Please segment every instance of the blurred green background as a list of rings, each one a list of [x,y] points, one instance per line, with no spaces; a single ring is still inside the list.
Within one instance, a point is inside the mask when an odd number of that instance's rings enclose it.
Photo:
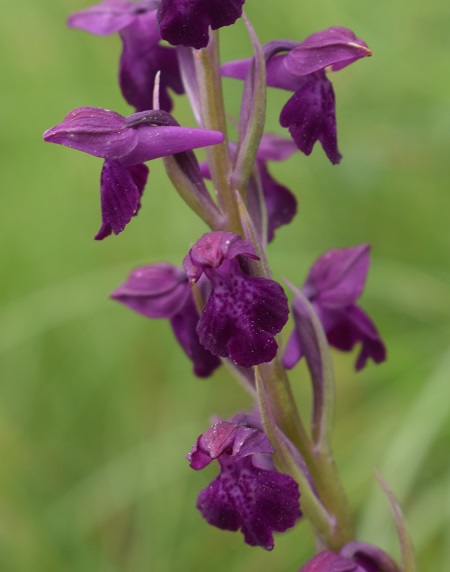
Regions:
[[[41,134],[76,106],[94,105],[131,113],[121,98],[116,80],[120,43],[118,37],[101,38],[65,28],[66,15],[89,4],[81,1],[24,0],[2,4],[1,33],[2,86],[0,92],[1,187],[0,424],[0,571],[5,572],[160,572],[211,570],[219,572],[296,571],[314,549],[307,523],[277,538],[273,553],[245,546],[240,535],[209,528],[194,508],[198,491],[210,481],[216,469],[193,472],[183,457],[214,414],[225,416],[250,406],[249,399],[224,370],[207,380],[195,379],[166,322],[149,321],[108,300],[108,295],[135,265],[164,260],[179,264],[190,245],[204,230],[170,187],[159,161],[154,161],[141,212],[123,234],[98,243],[92,240],[100,224],[98,184],[101,162],[93,157],[41,142]],[[389,361],[354,375],[354,356],[333,354],[339,382],[335,445],[337,460],[358,521],[360,539],[380,544],[398,556],[398,548],[389,508],[374,480],[373,468],[378,467],[402,503],[423,571],[450,570],[450,481],[449,316],[450,108],[449,55],[450,5],[440,0],[340,1],[247,0],[247,11],[262,41],[283,37],[297,40],[331,25],[349,26],[373,48],[374,56],[332,76],[337,97],[341,166],[331,167],[319,146],[308,159],[298,154],[286,163],[273,165],[273,173],[298,194],[299,212],[294,224],[279,231],[268,253],[276,275],[300,284],[313,260],[326,249],[372,242],[372,267],[362,304],[373,316],[389,348]],[[224,60],[248,56],[249,46],[242,22],[222,33]],[[277,113],[289,94],[272,90],[269,99],[268,129],[280,132]],[[230,114],[238,113],[240,84],[227,81],[226,91]],[[307,377],[302,365],[293,376],[302,405],[308,400]],[[185,101],[179,99],[174,112],[181,123],[194,124]]]

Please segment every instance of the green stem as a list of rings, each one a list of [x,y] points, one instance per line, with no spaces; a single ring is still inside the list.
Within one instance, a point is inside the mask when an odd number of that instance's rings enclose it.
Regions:
[[[272,404],[267,394],[267,388],[260,373],[260,367],[255,367],[255,380],[257,391],[257,396],[259,401],[264,427],[267,435],[276,452],[274,456],[275,463],[281,471],[289,474],[295,479],[299,486],[301,493],[301,503],[302,511],[311,522],[322,538],[327,540],[331,538],[333,521],[315,493],[312,489],[309,481],[306,475],[299,467],[292,456],[281,436],[273,416],[272,408]]]
[[[206,153],[211,172],[211,176],[221,211],[227,214],[226,230],[242,235],[243,231],[239,215],[237,202],[231,182],[232,166],[228,144],[224,103],[220,67],[218,36],[217,31],[210,34],[210,41],[207,47],[194,53],[195,65],[198,83],[203,127],[207,129],[217,130],[224,133],[225,139],[223,143],[206,148]]]
[[[277,425],[280,429],[297,448],[308,466],[313,460],[311,442],[295,404],[295,401],[289,381],[285,371],[281,366],[276,357],[275,360],[269,364],[261,364],[259,367],[260,372],[267,390],[267,396],[270,402],[272,411]]]
[[[326,535],[326,539],[329,549],[338,550],[345,544],[354,539],[354,532],[351,515],[344,490],[330,449],[325,452],[315,451],[298,412],[288,378],[284,369],[275,361],[269,364],[262,364],[259,368],[273,416],[277,426],[298,449],[312,477],[319,498],[332,520],[330,530]],[[316,531],[323,536],[323,529],[321,528]],[[312,524],[315,525],[315,521],[311,519]]]
[[[276,426],[293,444],[298,450],[312,477],[317,494],[313,493],[301,472],[289,455],[284,457],[285,466],[307,487],[306,502],[312,523],[319,535],[324,538],[331,549],[338,550],[346,543],[354,538],[350,512],[330,449],[317,450],[307,432],[297,409],[291,387],[285,371],[276,359],[272,363],[260,365],[258,369],[265,391],[261,401],[267,401]],[[244,237],[244,231],[240,216],[237,189],[233,188],[232,178],[232,165],[226,132],[226,121],[220,72],[218,36],[214,31],[207,47],[194,53],[195,65],[198,84],[203,127],[209,129],[222,131],[225,135],[225,142],[205,149],[220,209],[225,215],[225,220],[219,229],[237,233]],[[252,133],[252,141],[258,138]],[[243,170],[247,175],[248,166]],[[244,176],[240,184],[246,181]]]

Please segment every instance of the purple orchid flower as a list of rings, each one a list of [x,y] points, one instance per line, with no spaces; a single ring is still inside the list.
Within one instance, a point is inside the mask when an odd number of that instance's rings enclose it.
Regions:
[[[230,358],[234,363],[247,368],[265,362],[269,362],[275,357],[278,347],[274,336],[281,331],[287,320],[289,311],[286,296],[281,286],[276,281],[247,275],[243,269],[246,258],[257,259],[253,246],[238,235],[227,232],[218,231],[206,234],[198,240],[186,256],[183,263],[190,283],[194,284],[204,273],[211,283],[212,290],[202,313],[197,327],[200,343],[214,355]]]
[[[183,87],[175,49],[159,45],[161,39],[157,23],[157,10],[160,0],[143,0],[136,2],[125,0],[106,0],[85,10],[77,12],[70,16],[67,24],[72,28],[79,28],[96,35],[107,35],[119,33],[123,46],[119,71],[119,83],[125,100],[139,111],[153,109],[153,95],[156,73],[161,71],[159,107],[169,112],[172,108],[172,101],[168,91],[169,87],[177,94],[183,94]]]
[[[297,483],[288,475],[269,469],[261,468],[255,460],[259,457],[268,457],[275,452],[265,434],[260,430],[243,423],[242,416],[237,416],[229,422],[218,422],[201,435],[187,457],[192,468],[199,470],[204,468],[214,459],[218,460],[221,472],[217,478],[198,495],[197,507],[208,523],[223,530],[242,531],[246,543],[252,546],[259,546],[271,551],[274,545],[273,532],[284,532],[289,528],[293,527],[300,516],[299,499],[300,495]]]
[[[388,554],[376,547],[362,542],[351,542],[347,544],[337,553],[327,550],[320,552],[305,564],[298,572],[401,572],[401,570]]]
[[[334,164],[338,164],[341,158],[337,145],[335,98],[332,85],[325,73],[326,68],[337,71],[363,57],[370,56],[371,52],[366,43],[356,37],[352,31],[341,27],[334,27],[313,34],[300,43],[285,41],[273,41],[264,46],[267,65],[267,86],[295,92],[280,112],[280,126],[287,127],[299,149],[306,155],[310,154],[316,142],[320,142],[330,161]],[[252,60],[243,60],[225,64],[221,67],[223,75],[244,80]]]
[[[245,0],[189,0],[161,0],[158,12],[158,20],[160,27],[161,37],[173,45],[181,45],[188,46],[198,49],[206,47],[209,40],[209,26],[214,30],[226,26],[232,25],[242,14],[242,7]]]
[[[118,287],[111,295],[113,299],[118,301],[144,316],[159,319],[169,319],[173,331],[177,340],[187,356],[193,363],[193,372],[200,377],[208,377],[220,364],[220,360],[201,345],[196,330],[199,319],[199,314],[196,307],[192,292],[188,285],[188,280],[184,270],[167,263],[161,263],[137,268],[130,274],[125,283]],[[208,285],[204,282],[200,287]]]
[[[358,342],[363,343],[355,365],[358,371],[365,366],[367,359],[371,358],[376,364],[386,360],[386,348],[374,324],[364,311],[355,304],[362,293],[370,264],[369,245],[364,244],[356,247],[328,251],[314,263],[302,288],[302,292],[311,302],[323,326],[330,345],[342,351],[350,351]],[[301,320],[296,321],[296,301],[294,297],[293,314],[296,327],[288,341],[283,360],[284,366],[290,370],[304,356],[297,327],[301,327]]]
[[[140,199],[145,186],[149,170],[143,163],[152,159],[173,155],[197,148],[216,144],[223,141],[223,134],[216,131],[181,127],[169,114],[163,111],[151,111],[138,113],[124,117],[113,111],[92,107],[80,107],[70,112],[62,122],[44,133],[44,141],[60,144],[105,159],[101,177],[101,206],[103,223],[95,238],[101,240],[112,233],[119,234],[140,209]]]

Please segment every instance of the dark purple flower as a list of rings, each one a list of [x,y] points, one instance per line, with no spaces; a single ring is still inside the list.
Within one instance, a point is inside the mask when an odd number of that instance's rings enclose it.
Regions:
[[[283,532],[294,526],[301,513],[299,507],[299,491],[297,483],[288,475],[261,468],[252,462],[256,456],[273,454],[275,452],[266,436],[261,430],[243,425],[235,418],[235,422],[218,422],[200,436],[187,457],[193,469],[201,470],[216,458],[219,463],[221,471],[218,477],[205,489],[199,494],[197,506],[207,522],[223,530],[242,531],[246,543],[252,546],[260,546],[271,551],[274,545],[273,532]]]
[[[209,40],[209,26],[214,30],[226,26],[232,25],[242,14],[242,6],[246,0],[161,0],[158,13],[161,37],[173,45],[181,45],[188,46],[198,49],[206,47]]]
[[[338,164],[342,157],[337,146],[337,135],[334,90],[324,71],[319,71],[307,77],[304,83],[287,102],[280,113],[280,123],[282,127],[288,128],[293,139],[300,150],[306,155],[310,155],[316,142],[319,141],[332,164]]]
[[[223,134],[216,131],[180,127],[170,115],[163,111],[151,111],[138,113],[124,117],[113,111],[92,107],[80,107],[69,113],[62,122],[44,133],[45,141],[60,144],[105,159],[101,180],[101,203],[103,223],[95,239],[102,239],[112,233],[119,234],[138,211],[140,207],[140,199],[147,179],[148,169],[143,163],[152,159],[173,155],[197,148],[219,143],[223,141]]]
[[[283,108],[280,115],[280,125],[288,128],[298,148],[307,155],[311,153],[315,143],[319,141],[328,157],[334,165],[342,159],[337,147],[335,100],[332,84],[325,73],[325,69],[336,71],[371,53],[366,44],[346,28],[335,27],[313,34],[300,43],[281,41],[271,42],[264,47],[267,64],[267,86],[295,92]],[[241,79],[245,79],[251,60],[244,60],[240,62],[231,62],[222,66],[222,73],[227,76]]]
[[[82,29],[96,35],[109,35],[118,32],[124,45],[120,61],[119,82],[124,97],[129,104],[135,107],[138,112],[153,108],[153,95],[156,74],[160,70],[160,108],[170,112],[173,105],[168,92],[168,88],[179,94],[183,93],[183,89],[176,52],[173,48],[161,46],[156,13],[160,0],[142,0],[138,2],[123,0],[105,0],[99,4],[71,15],[68,21],[69,27]]]
[[[209,352],[200,344],[196,330],[199,319],[199,314],[196,307],[191,289],[189,288],[186,274],[184,270],[167,263],[160,263],[135,269],[129,276],[125,283],[120,286],[111,294],[112,298],[129,307],[133,310],[149,318],[162,318],[169,319],[175,336],[188,357],[193,363],[194,373],[200,377],[208,377],[220,364],[220,360]]]
[[[389,555],[377,547],[361,542],[350,542],[343,547],[338,554],[330,550],[326,550],[319,553],[306,563],[298,572],[401,572],[398,566]]]
[[[274,358],[278,347],[274,336],[281,331],[287,320],[289,311],[285,294],[281,286],[275,281],[246,274],[243,269],[246,258],[257,259],[253,246],[236,234],[218,231],[204,234],[190,250],[183,263],[191,284],[195,283],[204,273],[211,283],[212,291],[204,308],[197,329],[201,344],[213,354],[223,357],[228,357],[239,366],[248,367],[270,361]]]
[[[302,288],[302,292],[311,302],[324,328],[329,344],[342,351],[350,351],[360,341],[362,345],[356,363],[356,369],[361,370],[369,357],[378,364],[386,359],[386,348],[373,322],[356,304],[362,293],[370,263],[369,252],[370,246],[365,244],[355,247],[328,251],[314,263]],[[288,342],[283,360],[285,367],[290,370],[304,354],[297,329],[300,325],[301,320],[296,321],[296,301],[294,297],[293,314],[296,326]]]

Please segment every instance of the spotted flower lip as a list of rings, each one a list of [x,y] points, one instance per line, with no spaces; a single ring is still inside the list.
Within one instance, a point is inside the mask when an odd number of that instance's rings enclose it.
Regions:
[[[175,336],[186,355],[192,362],[195,375],[202,377],[209,377],[220,364],[220,360],[213,355],[200,344],[196,328],[199,318],[192,291],[188,286],[187,276],[183,269],[168,263],[159,263],[151,265],[140,267],[131,272],[126,281],[111,294],[111,298],[123,304],[138,313],[148,318],[165,319],[169,320]]]
[[[181,45],[200,49],[207,46],[209,39],[209,27],[214,30],[231,25],[242,15],[242,10],[245,0],[199,0],[161,0],[158,12],[158,19],[161,37],[173,45]]]
[[[276,354],[278,346],[274,337],[284,326],[287,321],[289,312],[286,296],[281,286],[273,280],[250,276],[243,271],[240,262],[248,258],[258,259],[252,245],[237,235],[220,231],[204,234],[185,257],[183,264],[190,283],[195,283],[204,273],[210,282],[212,290],[203,310],[197,327],[200,343],[214,355],[228,357],[238,365],[248,368],[261,363],[272,361]]]
[[[100,183],[101,197],[102,225],[95,238],[99,241],[112,233],[119,234],[138,212],[141,205],[141,197],[147,180],[148,170],[144,163],[150,160],[189,151],[196,148],[212,145],[222,142],[225,137],[219,131],[181,127],[168,112],[152,110],[136,113],[126,117],[110,110],[93,107],[80,107],[70,112],[61,123],[46,131],[43,136],[45,141],[76,149],[105,160]]]
[[[273,532],[283,532],[294,526],[301,514],[299,506],[300,495],[297,483],[288,475],[273,470],[261,468],[253,462],[256,456],[270,456],[275,452],[266,436],[261,430],[241,424],[236,416],[235,422],[218,422],[200,435],[187,457],[193,470],[201,470],[214,460],[218,460],[220,467],[220,474],[199,494],[197,507],[207,522],[223,530],[236,531],[240,529],[247,544],[272,550],[274,545]]]
[[[176,52],[173,48],[159,45],[161,39],[157,23],[157,10],[160,0],[142,0],[138,2],[130,2],[126,0],[105,0],[100,3],[71,15],[68,20],[69,27],[78,28],[93,34],[102,36],[119,33],[123,46],[120,62],[119,75],[119,82],[123,95],[127,102],[139,111],[153,108],[153,96],[156,75],[160,71],[159,92],[159,107],[169,112],[172,107],[172,100],[168,90],[171,89],[178,94],[184,93]]]
[[[369,317],[356,303],[363,291],[370,262],[369,254],[370,246],[365,243],[356,247],[328,251],[314,263],[302,288],[303,294],[308,298],[322,323],[330,345],[342,351],[350,351],[357,343],[361,342],[361,349],[356,362],[356,370],[362,369],[370,357],[375,363],[382,363],[386,358],[386,348],[375,326]],[[289,370],[304,356],[297,328],[301,327],[301,320],[296,320],[296,304],[299,304],[299,313],[301,313],[301,301],[294,298],[293,314],[296,327],[288,341],[283,360],[284,366]]]

